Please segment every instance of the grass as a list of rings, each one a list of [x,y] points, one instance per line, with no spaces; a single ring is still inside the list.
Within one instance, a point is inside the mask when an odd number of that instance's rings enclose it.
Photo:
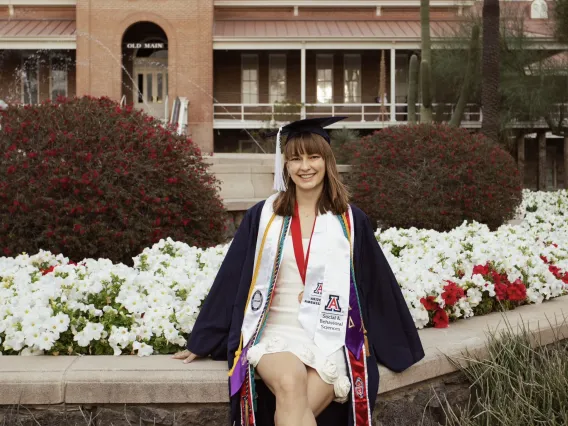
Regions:
[[[564,426],[568,425],[568,341],[565,336],[557,332],[550,344],[542,346],[523,322],[518,333],[508,321],[506,329],[498,334],[490,333],[487,345],[487,352],[484,357],[472,356],[468,353],[462,360],[451,360],[466,376],[471,384],[471,397],[466,407],[452,407],[449,403],[445,403],[446,426]]]

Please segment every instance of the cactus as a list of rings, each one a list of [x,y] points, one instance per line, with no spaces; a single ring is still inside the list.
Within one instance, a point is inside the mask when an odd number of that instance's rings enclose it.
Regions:
[[[417,101],[418,67],[418,58],[416,54],[413,54],[410,59],[409,70],[408,101],[408,121],[411,125],[416,123],[416,105]]]
[[[421,75],[421,82],[422,102],[420,116],[420,123],[432,123],[432,110],[431,105],[432,101],[431,96],[431,76],[430,72],[431,54],[430,23],[429,4],[429,0],[421,0],[420,4],[421,24],[421,65],[420,69]],[[425,77],[424,73],[428,73]]]
[[[479,26],[475,25],[472,29],[471,37],[468,56],[468,60],[463,83],[458,101],[456,107],[449,123],[450,126],[458,127],[460,126],[464,111],[469,97],[472,80],[478,59],[478,52],[480,32]]]
[[[421,65],[420,71],[421,77],[422,101],[422,105],[420,119],[421,123],[432,123],[432,107],[431,84],[431,78],[430,65],[426,60],[422,60]]]

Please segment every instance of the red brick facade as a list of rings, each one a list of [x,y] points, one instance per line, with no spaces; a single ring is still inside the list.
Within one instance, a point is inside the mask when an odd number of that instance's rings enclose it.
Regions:
[[[170,99],[180,95],[190,99],[188,123],[191,137],[197,141],[205,151],[213,151],[212,130],[213,50],[212,39],[213,17],[213,2],[209,0],[198,0],[184,3],[182,8],[178,0],[149,0],[131,1],[101,0],[77,0],[77,94],[105,95],[118,100],[122,96],[121,79],[112,77],[122,74],[121,47],[123,35],[130,26],[138,22],[149,21],[159,26],[167,34],[168,48],[168,66]]]
[[[240,7],[217,5],[215,0],[76,0],[76,6],[27,6],[15,0],[13,7],[0,6],[0,100],[17,103],[42,101],[55,96],[52,60],[54,56],[66,58],[70,65],[66,75],[67,95],[105,96],[135,104],[139,97],[137,88],[143,87],[149,97],[150,86],[159,92],[157,105],[166,121],[175,97],[186,97],[189,101],[187,133],[207,152],[235,150],[250,131],[264,127],[270,120],[270,55],[285,53],[286,57],[286,101],[298,105],[304,102],[313,114],[328,114],[349,115],[348,126],[366,133],[406,119],[406,85],[408,58],[420,48],[419,6],[382,6],[375,1],[370,7],[350,7],[331,0],[337,7],[308,7],[297,1],[299,8],[261,5]],[[318,54],[333,55],[332,106],[317,104],[316,59]],[[243,93],[242,57],[245,53],[258,56],[258,107],[246,104]],[[433,37],[458,22],[467,7],[438,5],[432,0],[430,14]],[[345,103],[345,57],[354,54],[361,58],[360,97],[354,104]],[[503,2],[503,9],[517,9],[524,15],[527,30],[535,37],[550,38],[550,21],[530,18],[531,1]],[[162,39],[167,45],[167,57],[141,56],[130,46],[146,40],[150,35]],[[560,186],[566,175],[562,161],[563,147],[555,140],[549,140],[550,167],[558,168],[558,172],[550,175],[550,183]],[[534,186],[534,148],[527,139],[525,183]],[[145,62],[161,61],[162,69],[140,81],[140,65]],[[381,58],[385,58],[383,79],[388,106],[377,104],[381,78]],[[302,100],[302,48],[305,43],[305,98]],[[34,79],[32,92],[26,84],[26,66]],[[479,127],[474,118],[466,126]],[[482,5],[479,1],[472,3],[474,9]],[[241,116],[247,108],[255,112]],[[217,104],[236,104],[231,107]]]

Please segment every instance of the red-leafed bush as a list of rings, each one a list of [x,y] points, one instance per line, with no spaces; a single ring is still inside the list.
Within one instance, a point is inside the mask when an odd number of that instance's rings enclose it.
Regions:
[[[223,241],[225,212],[217,191],[218,183],[208,172],[198,146],[186,137],[180,136],[162,127],[158,121],[129,106],[123,108],[108,98],[60,99],[56,102],[24,107],[12,106],[0,113],[0,255],[13,256],[23,252],[34,254],[40,249],[63,254],[76,261],[85,258],[106,258],[127,264],[145,248],[166,237],[200,247],[215,245]]]
[[[385,227],[436,229],[440,231],[449,230],[462,224],[464,220],[481,222],[493,229],[514,217],[515,211],[522,199],[522,190],[520,176],[513,158],[504,150],[479,134],[471,134],[463,128],[455,128],[444,125],[419,125],[389,127],[370,135],[351,145],[352,171],[347,178],[353,197],[353,201],[368,214],[372,220],[377,220]]]

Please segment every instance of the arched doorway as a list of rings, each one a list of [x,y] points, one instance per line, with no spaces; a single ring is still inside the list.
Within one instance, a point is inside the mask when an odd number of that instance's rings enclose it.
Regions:
[[[129,27],[124,34],[122,46],[125,72],[123,72],[123,98],[136,107],[159,119],[166,119],[168,87],[168,42],[166,34],[161,27],[151,22],[139,22]]]

